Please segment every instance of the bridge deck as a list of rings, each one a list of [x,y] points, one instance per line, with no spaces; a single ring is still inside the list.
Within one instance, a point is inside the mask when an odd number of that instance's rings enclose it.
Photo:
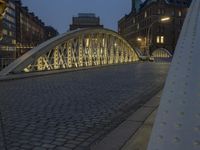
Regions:
[[[151,97],[162,88],[168,69],[168,65],[162,64],[150,64],[145,63],[141,64],[134,64],[114,66],[110,67],[72,72],[33,78],[1,82],[0,87],[1,94],[0,101],[0,106],[4,120],[3,121],[7,147],[9,149],[13,148],[18,149],[46,148],[50,149],[57,148],[64,148],[68,149],[77,148],[86,148],[93,142],[102,138],[107,133],[115,127],[127,117],[131,111],[133,111],[138,107],[138,103],[142,103]]]

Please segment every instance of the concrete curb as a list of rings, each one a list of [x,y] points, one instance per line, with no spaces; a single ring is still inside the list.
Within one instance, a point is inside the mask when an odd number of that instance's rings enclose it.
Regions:
[[[121,150],[119,149],[126,150],[124,149],[123,149],[126,144],[127,143],[131,141],[133,143],[132,138],[144,124],[154,111],[158,108],[161,95],[161,91],[160,91],[152,98],[139,109],[135,112],[125,121],[121,124],[115,129],[110,133],[102,140],[98,143],[94,145],[91,146],[91,150]]]

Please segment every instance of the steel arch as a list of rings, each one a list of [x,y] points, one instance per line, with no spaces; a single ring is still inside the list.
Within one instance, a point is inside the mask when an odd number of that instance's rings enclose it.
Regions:
[[[3,70],[1,71],[0,75],[6,75],[10,73],[28,72],[37,71],[72,68],[92,66],[105,65],[123,63],[138,61],[139,59],[139,53],[132,48],[129,43],[120,36],[115,32],[111,30],[107,29],[97,28],[90,28],[86,29],[77,30],[65,33],[60,35],[45,42],[29,51],[25,54],[16,60],[11,64]]]
[[[168,50],[163,48],[159,48],[159,49],[154,50],[152,54],[152,57],[157,58],[168,58],[172,57],[172,55]]]

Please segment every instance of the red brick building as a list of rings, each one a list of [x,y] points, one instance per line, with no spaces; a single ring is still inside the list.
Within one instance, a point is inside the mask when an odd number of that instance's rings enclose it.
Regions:
[[[145,53],[152,53],[156,49],[160,48],[164,48],[168,50],[172,55],[174,51],[186,14],[189,6],[192,0],[146,0],[144,3],[139,0],[132,0],[132,9],[130,13],[119,20],[118,25],[118,31],[124,38],[128,40],[133,47],[137,47],[141,49]],[[160,18],[164,18],[165,17],[170,17],[170,20],[166,22],[159,22]]]

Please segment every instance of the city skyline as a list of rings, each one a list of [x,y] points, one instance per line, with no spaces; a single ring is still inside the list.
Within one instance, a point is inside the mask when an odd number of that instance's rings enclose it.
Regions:
[[[30,1],[26,0],[22,0],[23,6],[27,6],[28,7],[30,12],[34,12],[44,23],[52,26],[57,29],[60,33],[66,32],[69,28],[69,26],[72,22],[72,18],[73,16],[77,16],[78,13],[95,13],[97,17],[98,16],[100,17],[101,23],[102,24],[107,28],[117,31],[117,23],[120,18],[124,15],[129,13],[131,9],[131,0],[123,1],[125,0],[109,0],[109,2],[105,0],[86,0],[83,2],[79,0],[59,0],[59,3],[55,3],[55,1],[51,0],[44,0],[42,1],[38,0]]]

